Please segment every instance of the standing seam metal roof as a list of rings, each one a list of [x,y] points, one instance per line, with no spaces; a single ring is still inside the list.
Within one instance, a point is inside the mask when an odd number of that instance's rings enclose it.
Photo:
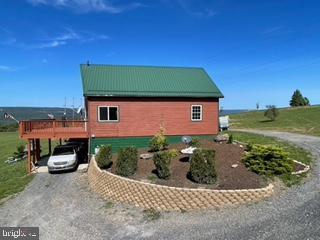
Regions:
[[[131,66],[113,65],[81,64],[80,66],[83,85],[83,92],[85,96],[108,96],[131,97],[207,97],[222,98],[223,96],[218,88],[203,68],[187,67],[167,67],[145,66]]]

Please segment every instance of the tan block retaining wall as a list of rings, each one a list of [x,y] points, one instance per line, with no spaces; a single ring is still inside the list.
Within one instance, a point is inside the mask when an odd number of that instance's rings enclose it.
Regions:
[[[272,183],[265,188],[255,189],[231,190],[192,189],[171,187],[142,182],[122,177],[99,169],[94,158],[94,156],[90,162],[88,173],[89,183],[92,189],[99,194],[105,199],[117,202],[132,204],[138,207],[147,208],[153,208],[159,210],[187,210],[200,209],[217,208],[242,204],[256,202],[271,196],[274,191]]]

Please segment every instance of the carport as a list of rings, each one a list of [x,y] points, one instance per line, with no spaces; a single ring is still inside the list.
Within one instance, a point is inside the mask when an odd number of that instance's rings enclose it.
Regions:
[[[19,130],[20,138],[27,141],[27,150],[28,154],[27,161],[27,172],[32,173],[35,169],[35,165],[41,158],[40,154],[41,150],[41,140],[48,140],[49,156],[52,151],[52,140],[59,140],[61,146],[62,140],[77,139],[81,140],[88,139],[87,122],[83,120],[51,120],[45,119],[43,120],[39,120],[19,121]]]

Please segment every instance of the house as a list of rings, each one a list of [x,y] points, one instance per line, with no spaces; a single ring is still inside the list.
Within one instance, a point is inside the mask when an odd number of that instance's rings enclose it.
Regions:
[[[86,121],[59,121],[55,120],[31,121],[20,121],[20,137],[29,140],[30,149],[33,144],[36,150],[40,139],[47,138],[49,142],[53,139],[80,138],[89,139],[90,152],[93,153],[96,147],[103,144],[111,144],[115,151],[121,147],[128,146],[144,147],[148,146],[150,138],[156,134],[162,125],[165,129],[165,133],[168,137],[170,143],[179,142],[182,135],[199,136],[207,136],[216,135],[219,130],[219,99],[224,97],[221,92],[203,68],[187,67],[170,67],[136,66],[84,64],[80,66],[85,101]]]
[[[113,148],[117,148],[129,145],[135,145],[139,147],[148,147],[149,139],[158,132],[160,125],[165,126],[165,133],[171,141],[180,141],[182,135],[213,135],[218,134],[219,100],[223,95],[203,68],[169,67],[131,66],[90,65],[83,64],[81,68],[81,72],[88,122],[88,135],[90,139],[91,153],[96,146],[103,144],[112,144]]]

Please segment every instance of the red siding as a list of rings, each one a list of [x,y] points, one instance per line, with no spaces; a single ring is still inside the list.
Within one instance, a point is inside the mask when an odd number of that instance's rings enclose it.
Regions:
[[[93,99],[88,101],[89,132],[90,136],[95,135],[95,137],[122,137],[145,136],[153,136],[159,129],[162,122],[166,130],[166,135],[212,135],[218,133],[218,119],[219,103],[218,99],[205,99],[201,100],[189,99],[184,99],[178,100],[172,99],[164,100],[155,99],[153,100],[140,98],[136,99],[125,99],[121,100],[117,99],[107,99],[101,100]],[[119,122],[108,123],[104,122],[98,122],[98,106],[119,106]],[[202,105],[203,111],[202,121],[196,122],[191,121],[191,105]]]

